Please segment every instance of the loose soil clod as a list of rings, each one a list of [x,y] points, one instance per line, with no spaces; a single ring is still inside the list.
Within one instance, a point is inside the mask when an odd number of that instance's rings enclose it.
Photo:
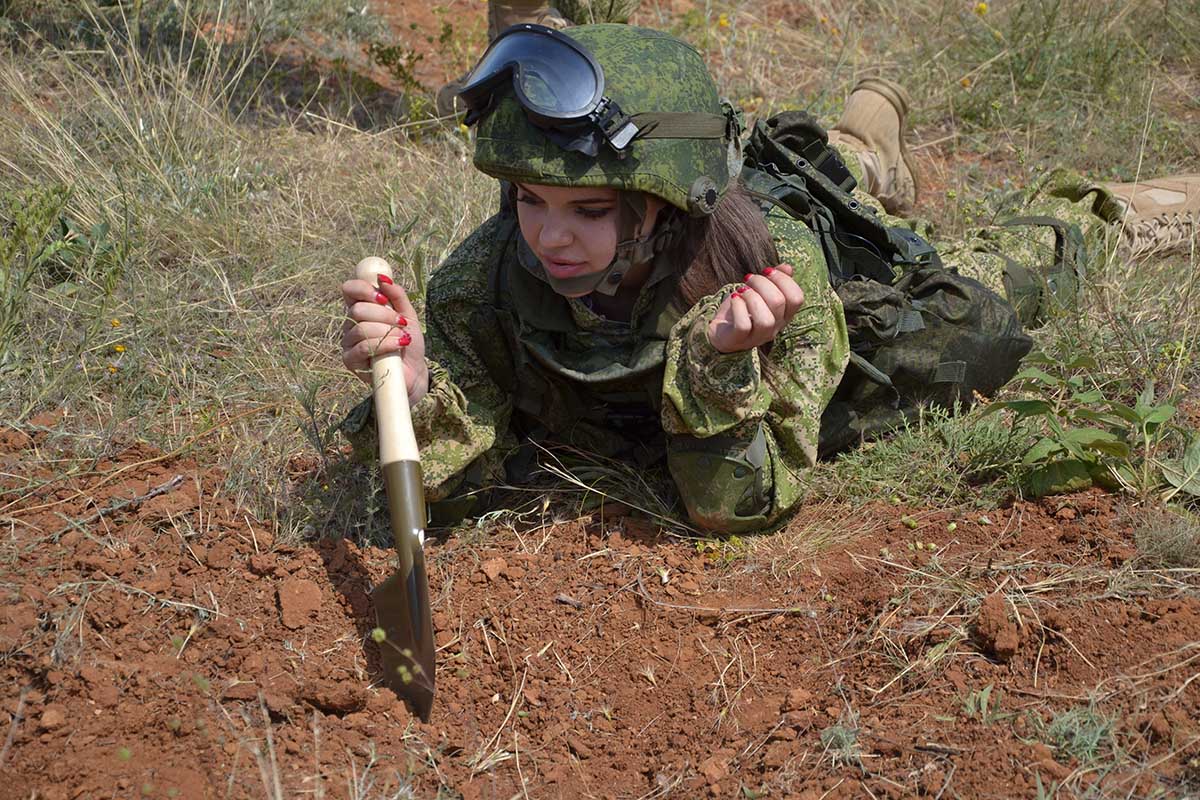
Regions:
[[[1016,654],[1019,644],[1019,632],[1016,625],[1010,620],[1003,595],[995,593],[988,596],[981,604],[975,626],[975,631],[983,650],[1003,662],[1009,661]]]

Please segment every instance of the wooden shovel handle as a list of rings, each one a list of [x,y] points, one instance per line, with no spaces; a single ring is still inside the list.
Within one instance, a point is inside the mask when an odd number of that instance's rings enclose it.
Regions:
[[[377,429],[380,451],[380,463],[385,466],[400,461],[419,461],[419,453],[411,419],[407,388],[400,352],[393,352],[372,358],[372,370]],[[390,265],[382,258],[372,256],[363,259],[356,266],[356,277],[374,286],[378,286],[378,275],[386,275],[390,280],[393,276]]]

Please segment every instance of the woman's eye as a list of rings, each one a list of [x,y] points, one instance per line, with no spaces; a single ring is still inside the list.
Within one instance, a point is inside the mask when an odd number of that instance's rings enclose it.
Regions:
[[[605,208],[578,208],[577,211],[580,215],[590,219],[597,219],[602,218],[608,214],[611,209]]]
[[[531,205],[539,205],[539,199],[531,195],[525,194],[519,194],[516,198],[516,202]]]

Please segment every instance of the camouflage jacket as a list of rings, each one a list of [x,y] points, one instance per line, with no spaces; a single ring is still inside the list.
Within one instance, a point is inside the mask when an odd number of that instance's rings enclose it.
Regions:
[[[593,312],[584,301],[557,296],[541,276],[541,267],[521,238],[514,214],[500,213],[475,230],[431,276],[426,300],[425,331],[431,389],[413,410],[428,498],[433,506],[500,477],[504,460],[526,436],[567,443],[594,453],[648,463],[664,459],[693,525],[722,534],[758,530],[778,522],[801,498],[800,474],[816,460],[821,413],[839,383],[848,359],[847,333],[840,302],[829,286],[824,259],[814,236],[803,224],[776,210],[766,217],[782,260],[792,265],[807,302],[776,339],[767,360],[756,350],[722,355],[707,340],[708,322],[735,285],[726,286],[682,312],[673,307],[675,281],[669,268],[659,263],[640,293],[628,323],[609,320]],[[342,429],[357,444],[374,449],[369,401],[351,413]]]

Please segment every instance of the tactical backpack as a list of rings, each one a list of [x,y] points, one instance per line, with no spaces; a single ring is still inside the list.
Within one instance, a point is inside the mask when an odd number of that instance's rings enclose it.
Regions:
[[[775,206],[804,223],[816,234],[828,265],[830,281],[844,307],[851,349],[850,365],[821,420],[819,455],[827,456],[915,419],[924,407],[935,406],[954,411],[969,408],[977,395],[992,395],[1012,377],[1032,345],[1013,306],[979,282],[944,268],[935,248],[910,229],[888,225],[850,194],[856,183],[822,128],[805,112],[787,112],[756,124],[747,144],[742,182],[767,213]]]

